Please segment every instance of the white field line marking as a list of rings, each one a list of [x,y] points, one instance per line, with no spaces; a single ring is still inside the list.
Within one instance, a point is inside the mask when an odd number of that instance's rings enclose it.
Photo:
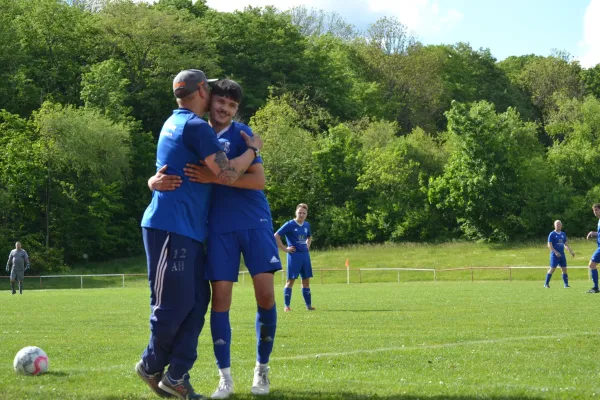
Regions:
[[[382,348],[368,349],[361,349],[343,352],[322,353],[309,355],[303,355],[283,357],[271,357],[271,360],[276,361],[295,360],[312,359],[317,357],[336,357],[360,354],[369,354],[383,352],[421,350],[447,348],[462,346],[496,344],[506,342],[533,340],[540,340],[559,339],[562,337],[583,336],[590,335],[599,336],[600,332],[579,332],[575,333],[568,333],[553,335],[546,335],[502,338],[498,339],[488,339],[436,344],[427,344],[412,346],[398,346]]]
[[[428,345],[426,344],[414,346],[398,346],[385,348],[367,349],[362,349],[344,352],[327,353],[323,353],[308,355],[303,355],[284,357],[270,357],[272,361],[300,360],[309,359],[314,359],[318,354],[319,357],[339,357],[358,354],[369,354],[381,352],[408,351],[447,348],[462,346],[494,344],[508,342],[532,340],[543,340],[550,339],[555,340],[565,337],[584,336],[588,335],[599,336],[600,332],[578,332],[574,333],[567,333],[551,335],[528,336],[520,337],[511,337],[499,339],[489,339],[447,343],[435,344]],[[135,361],[132,364],[123,365],[125,364],[100,367],[86,367],[84,372],[81,368],[60,368],[60,371],[75,371],[83,373],[86,371],[95,371],[126,370],[135,368]],[[252,362],[255,360],[241,360],[241,362]]]

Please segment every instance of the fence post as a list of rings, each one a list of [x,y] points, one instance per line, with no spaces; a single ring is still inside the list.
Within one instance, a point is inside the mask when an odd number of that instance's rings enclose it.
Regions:
[[[80,278],[81,283],[81,287],[80,287],[82,290],[83,286],[83,275],[81,275]]]
[[[471,268],[472,282],[474,282],[474,272],[473,268]]]
[[[511,283],[512,279],[512,267],[509,267],[509,280]]]
[[[123,281],[122,287],[125,288],[125,274],[122,274],[122,283]]]
[[[323,271],[322,269],[320,270],[321,284],[323,284]]]

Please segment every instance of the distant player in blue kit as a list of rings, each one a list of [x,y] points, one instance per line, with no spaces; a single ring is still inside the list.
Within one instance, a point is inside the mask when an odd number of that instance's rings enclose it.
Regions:
[[[231,373],[231,327],[229,313],[232,301],[233,282],[237,282],[242,254],[253,280],[257,307],[256,320],[257,358],[251,392],[256,395],[269,394],[268,363],[273,348],[277,319],[274,290],[274,272],[282,269],[273,233],[271,213],[267,199],[263,191],[265,180],[262,160],[258,155],[258,149],[254,148],[256,158],[243,176],[231,184],[218,181],[212,170],[198,164],[189,164],[185,171],[192,182],[214,183],[208,219],[206,279],[210,280],[212,288],[211,320],[211,330],[215,355],[220,376],[218,387],[211,397],[215,399],[227,398],[234,393],[234,385]],[[216,132],[216,137],[230,159],[245,153],[249,148],[240,135],[241,131],[251,133],[249,126],[233,121],[242,98],[242,89],[235,81],[221,80],[212,87],[212,99],[210,109],[210,123]],[[170,190],[176,177],[157,175],[148,181],[152,188],[160,190]]]
[[[203,243],[206,238],[206,223],[212,185],[197,184],[184,177],[177,190],[166,192],[153,191],[151,202],[145,212],[141,223],[148,265],[148,275],[151,292],[150,338],[149,343],[135,369],[137,373],[161,398],[174,396],[183,399],[199,399],[204,397],[195,392],[189,381],[189,372],[197,357],[198,337],[204,324],[204,318],[210,299],[209,283],[204,279],[205,269],[205,252]],[[183,70],[173,80],[173,90],[179,106],[165,123],[160,134],[157,147],[157,168],[168,173],[184,176],[183,170],[187,164],[202,160],[215,175],[218,182],[230,184],[239,178],[255,159],[255,151],[250,149],[240,153],[238,158],[229,161],[211,126],[199,117],[206,113],[210,100],[210,88],[205,74],[199,70]],[[238,132],[250,147],[262,148],[262,141],[257,137]]]
[[[562,231],[562,224],[560,220],[555,220],[554,225],[555,229],[548,235],[548,247],[550,250],[550,268],[547,273],[544,287],[548,289],[552,275],[555,271],[557,266],[560,266],[562,271],[562,276],[565,288],[569,288],[567,270],[567,262],[564,249],[567,248],[573,257],[576,255],[568,245],[566,233]]]
[[[594,286],[586,293],[600,293],[600,290],[598,286],[598,275],[597,264],[600,263],[600,203],[594,203],[592,209],[594,214],[599,220],[597,226],[597,231],[590,231],[587,236],[588,241],[591,237],[596,237],[598,246],[597,250],[593,254],[589,263],[589,268],[592,279]]]
[[[296,218],[285,223],[274,235],[278,246],[282,250],[287,253],[287,279],[284,290],[284,300],[285,306],[284,311],[291,311],[291,303],[292,289],[295,281],[300,275],[302,278],[302,292],[307,310],[316,310],[312,305],[312,299],[309,281],[313,275],[311,262],[309,252],[312,239],[310,224],[305,220],[308,213],[308,206],[303,203],[297,205],[295,214]],[[287,246],[283,244],[281,239],[282,235],[286,237]]]

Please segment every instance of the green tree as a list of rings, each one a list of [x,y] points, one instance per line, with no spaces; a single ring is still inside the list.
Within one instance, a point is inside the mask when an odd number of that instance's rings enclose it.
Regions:
[[[485,102],[475,103],[471,106],[454,102],[451,110],[447,112],[449,139],[452,149],[442,175],[430,180],[429,201],[440,209],[447,209],[455,215],[460,228],[468,238],[496,241],[503,241],[531,232],[531,227],[540,221],[539,212],[545,212],[550,208],[545,200],[549,191],[553,190],[553,175],[544,172],[543,151],[536,138],[536,126],[531,123],[523,123],[514,109],[509,108],[505,113],[497,114],[492,104]],[[523,199],[525,194],[529,195],[528,202],[535,208],[525,210]],[[531,180],[533,174],[536,181]]]
[[[211,37],[206,34],[208,21],[204,18],[197,18],[187,10],[181,10],[175,7],[154,7],[147,4],[122,1],[118,1],[109,4],[95,15],[95,26],[100,30],[97,52],[101,61],[112,59],[121,63],[121,76],[129,82],[125,107],[132,107],[132,116],[143,123],[143,129],[158,135],[164,121],[175,104],[172,92],[172,79],[180,70],[193,67],[202,69],[209,75],[216,74],[219,70],[217,63],[218,57]]]
[[[113,218],[122,207],[122,187],[124,176],[128,174],[129,136],[127,129],[123,125],[114,123],[94,111],[47,103],[35,115],[35,124],[40,133],[39,139],[34,145],[38,164],[42,165],[46,178],[41,210],[44,214],[45,224],[45,245],[47,249],[51,246],[65,250],[65,258],[70,259],[85,253],[95,258],[102,257],[103,253],[115,254],[115,243],[124,225],[119,226]]]
[[[290,104],[293,100],[289,94],[280,98],[271,98],[254,116],[250,122],[253,129],[260,134],[264,141],[263,155],[266,181],[265,191],[268,197],[275,225],[281,224],[293,216],[293,207],[300,202],[308,203],[312,210],[312,204],[317,195],[314,185],[313,158],[313,153],[316,149],[313,137],[308,131],[300,126],[302,117]]]
[[[585,89],[584,90],[585,95],[592,95],[599,99],[600,99],[600,64],[598,64],[594,67],[582,70],[582,80],[584,84]]]
[[[568,55],[557,51],[549,57],[543,57],[532,55],[517,57],[510,57],[498,65],[505,70],[510,79],[531,102],[533,111],[533,117],[542,124],[542,129],[545,129],[546,121],[551,112],[556,109],[555,94],[559,94],[580,99],[584,92],[584,88],[581,78],[581,68],[578,62],[572,61]]]
[[[425,240],[440,236],[444,231],[443,224],[435,207],[430,207],[427,196],[428,178],[442,173],[444,159],[442,149],[434,139],[419,129],[404,137],[395,137],[396,125],[382,121],[371,123],[362,135],[365,165],[363,173],[360,175],[358,189],[365,192],[368,197],[368,210],[365,220],[367,238],[371,241]]]
[[[291,22],[295,25],[299,27],[301,33],[305,36],[322,36],[329,35],[347,41],[354,39],[358,36],[358,32],[352,24],[347,23],[345,19],[339,14],[335,12],[326,12],[322,10],[318,10],[313,8],[310,9],[303,5],[292,8],[286,12],[291,16]]]
[[[593,198],[600,192],[597,183],[600,179],[600,174],[596,166],[600,163],[600,100],[592,96],[586,97],[583,101],[560,95],[557,99],[557,110],[552,113],[548,119],[547,130],[554,143],[548,150],[548,165],[563,183],[572,189],[573,195],[567,203],[568,207],[566,214],[570,221],[570,225],[578,229],[577,233],[582,235],[590,229],[581,228],[589,224],[589,211],[591,204],[598,202],[598,198]]]
[[[156,8],[161,9],[168,9],[170,8],[178,10],[185,10],[196,17],[201,17],[205,15],[209,8],[206,4],[206,0],[196,0],[195,2],[191,0],[159,0],[156,4]]]
[[[132,112],[132,108],[125,105],[128,97],[127,89],[129,85],[129,80],[123,76],[125,68],[124,63],[111,59],[90,66],[89,72],[83,74],[82,83],[81,97],[86,108],[95,108],[112,120],[116,122],[125,120]]]
[[[213,12],[207,15],[210,25],[204,35],[216,39],[216,53],[222,56],[220,64],[224,76],[236,80],[244,89],[245,95],[240,110],[240,118],[247,120],[264,104],[270,92],[276,95],[288,92],[300,91],[310,81],[310,77],[306,75],[301,56],[306,48],[306,40],[300,32],[298,27],[293,25],[289,15],[280,13],[272,7],[260,8],[248,7],[243,12],[223,13]]]

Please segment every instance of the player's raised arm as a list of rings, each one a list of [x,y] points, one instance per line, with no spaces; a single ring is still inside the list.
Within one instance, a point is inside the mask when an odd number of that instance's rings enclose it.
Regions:
[[[220,151],[205,158],[204,161],[208,168],[213,172],[216,177],[216,183],[230,185],[241,177],[246,171],[258,155],[259,151],[263,146],[263,141],[258,135],[248,136],[245,132],[241,132],[248,147],[248,150],[238,157],[231,160],[228,159],[225,151]]]

